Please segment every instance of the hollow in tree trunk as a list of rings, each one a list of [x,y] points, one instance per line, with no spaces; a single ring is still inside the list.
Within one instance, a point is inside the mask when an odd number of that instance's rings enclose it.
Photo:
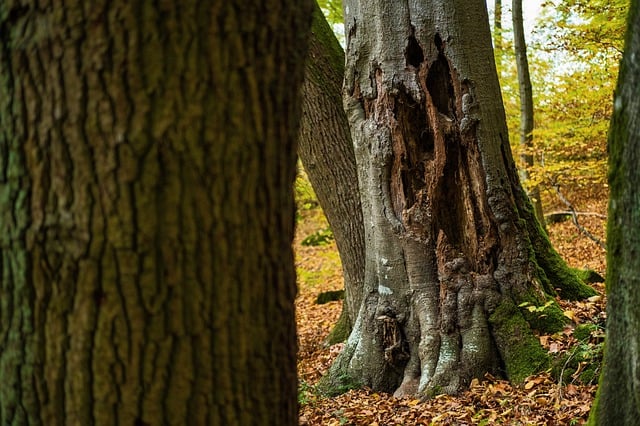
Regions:
[[[534,216],[532,207],[521,187],[510,149],[492,48],[486,6],[483,0],[444,0],[425,2],[346,1],[347,58],[343,95],[356,155],[365,233],[366,262],[362,303],[352,332],[345,347],[321,384],[329,392],[361,385],[401,395],[457,392],[486,372],[502,373],[516,382],[546,365],[547,358],[532,330],[560,329],[564,317],[552,298],[558,288],[561,296],[576,298],[594,294],[570,272],[549,243]],[[523,304],[537,308],[530,310],[519,307]]]

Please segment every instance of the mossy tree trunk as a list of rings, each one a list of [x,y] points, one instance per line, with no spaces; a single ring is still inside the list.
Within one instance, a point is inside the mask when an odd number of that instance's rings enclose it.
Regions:
[[[598,394],[590,415],[590,425],[636,425],[640,416],[640,308],[640,258],[637,253],[640,248],[640,170],[640,44],[640,1],[632,0],[630,6],[624,54],[622,59],[614,101],[614,106],[608,141],[610,198],[607,231],[607,308],[606,345]]]
[[[73,1],[44,7],[36,1],[4,1],[0,7],[0,326],[0,424],[24,425],[297,424],[296,338],[294,316],[295,276],[291,246],[294,221],[293,184],[300,101],[297,88],[301,85],[311,9],[307,1],[205,2],[193,0],[149,1]]]
[[[547,357],[531,329],[550,330],[562,327],[564,317],[552,298],[557,287],[564,297],[581,297],[595,293],[572,274],[550,245],[535,218],[531,205],[521,186],[509,146],[506,125],[492,48],[485,1],[444,0],[427,2],[346,1],[347,59],[343,95],[355,149],[365,229],[366,261],[363,298],[356,323],[345,348],[322,383],[327,391],[338,391],[355,384],[402,395],[439,392],[455,393],[489,370],[518,381],[546,365]],[[532,312],[518,307],[521,303],[548,308]]]
[[[343,268],[345,295],[342,314],[329,339],[331,343],[345,340],[354,324],[361,301],[364,276],[364,230],[354,152],[347,118],[342,105],[342,85],[344,73],[344,52],[321,11],[316,4],[306,66],[305,81],[303,85],[303,114],[301,122],[298,151],[308,176],[333,232]]]

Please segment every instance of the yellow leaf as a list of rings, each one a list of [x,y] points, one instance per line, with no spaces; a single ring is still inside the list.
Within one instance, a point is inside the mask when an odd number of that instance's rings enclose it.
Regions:
[[[417,405],[420,401],[419,399],[413,399],[415,400],[408,401],[407,404],[409,406],[413,406]]]
[[[540,405],[544,406],[548,404],[548,402],[547,398],[543,397],[537,397],[536,400],[536,402]]]
[[[599,295],[595,295],[588,298],[587,300],[591,302],[597,302],[601,300],[602,298],[603,297]]]
[[[571,310],[565,310],[563,313],[565,317],[570,318],[568,319],[574,320],[575,316],[575,312]]]
[[[536,381],[534,380],[530,380],[525,383],[525,390],[529,390],[533,388],[536,384]]]

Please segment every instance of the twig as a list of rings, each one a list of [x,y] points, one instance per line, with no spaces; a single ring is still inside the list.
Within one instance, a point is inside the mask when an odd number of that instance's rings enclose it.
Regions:
[[[606,215],[594,212],[575,212],[575,214],[575,215],[582,216],[589,216],[596,217],[602,219],[607,219]],[[562,215],[573,215],[574,213],[574,212],[568,211],[555,211],[547,213],[546,212],[545,216]]]
[[[581,233],[593,241],[606,251],[606,247],[604,243],[597,237],[592,234],[578,222],[578,213],[575,209],[571,202],[562,194],[559,184],[554,184],[553,186],[559,198],[567,207],[569,211],[567,212],[572,216],[572,221]]]

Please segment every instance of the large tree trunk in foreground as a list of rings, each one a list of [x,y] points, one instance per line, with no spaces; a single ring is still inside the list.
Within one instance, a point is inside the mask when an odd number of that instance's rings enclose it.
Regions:
[[[454,393],[488,371],[503,373],[516,382],[546,365],[547,357],[531,329],[559,329],[564,317],[551,298],[557,286],[564,297],[580,297],[592,294],[565,266],[547,240],[520,185],[509,146],[484,0],[447,0],[424,2],[346,1],[347,54],[344,99],[355,148],[365,228],[366,260],[363,300],[356,323],[344,349],[323,383],[327,391],[341,390],[348,386],[363,385],[401,395],[438,392]],[[549,305],[543,313],[517,308],[522,302],[535,306]]]
[[[364,230],[355,159],[347,118],[342,105],[342,85],[344,73],[344,52],[317,4],[315,9],[303,88],[303,114],[300,127],[299,154],[308,176],[333,232],[341,260],[346,293],[342,314],[329,339],[330,343],[346,339],[354,324],[361,301],[364,276]]]
[[[0,9],[0,236],[1,240],[0,317],[0,424],[5,425],[110,425],[297,424],[296,344],[294,315],[295,275],[291,246],[294,217],[292,190],[303,65],[311,7],[307,1],[241,2],[204,2],[189,0],[154,2],[113,0],[109,2],[68,1],[61,5],[43,7],[34,1],[5,2]]]
[[[640,417],[640,293],[640,259],[638,252],[640,245],[640,167],[640,73],[640,1],[632,0],[630,8],[624,54],[620,69],[609,136],[609,173],[610,197],[607,232],[607,333],[603,369],[597,396],[590,417],[590,424],[603,425],[637,425]]]
[[[514,36],[514,47],[518,80],[520,104],[520,149],[522,153],[520,155],[520,172],[521,180],[525,183],[530,180],[530,176],[529,169],[534,166],[533,145],[534,114],[532,86],[530,77],[524,28],[522,5],[522,0],[513,0],[512,5],[512,17]],[[528,194],[534,207],[535,214],[541,225],[545,227],[543,210],[539,186],[535,184],[529,189]]]

